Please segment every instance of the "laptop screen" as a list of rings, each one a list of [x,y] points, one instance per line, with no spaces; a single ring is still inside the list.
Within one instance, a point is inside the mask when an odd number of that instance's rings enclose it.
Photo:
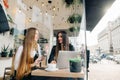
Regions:
[[[59,52],[57,60],[57,68],[62,69],[70,68],[69,67],[69,60],[70,58],[74,58],[80,56],[80,52],[78,51],[59,51]]]

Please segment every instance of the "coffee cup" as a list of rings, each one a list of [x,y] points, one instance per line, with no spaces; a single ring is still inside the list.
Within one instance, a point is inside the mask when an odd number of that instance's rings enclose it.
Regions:
[[[48,69],[52,70],[56,69],[56,64],[48,64]]]

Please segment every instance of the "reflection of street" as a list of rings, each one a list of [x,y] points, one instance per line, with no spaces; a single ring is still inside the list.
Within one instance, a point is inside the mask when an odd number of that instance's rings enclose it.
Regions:
[[[116,64],[116,63],[110,60],[102,59],[104,60],[102,60],[99,62],[95,64],[91,63],[90,64],[89,68],[90,72],[88,74],[88,80],[120,80],[120,64]]]

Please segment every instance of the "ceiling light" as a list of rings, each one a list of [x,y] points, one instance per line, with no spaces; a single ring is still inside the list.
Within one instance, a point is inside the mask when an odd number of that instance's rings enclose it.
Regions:
[[[42,14],[41,10],[40,13],[41,14]]]
[[[29,18],[29,22],[32,22],[31,18]]]
[[[56,9],[59,11],[59,8]]]
[[[31,5],[29,8],[32,9]]]
[[[21,13],[21,9],[19,9],[18,12]]]
[[[48,15],[47,11],[46,10],[46,15]]]
[[[53,2],[50,0],[47,2],[51,4]]]
[[[52,9],[55,11],[56,8],[55,7],[54,5]]]
[[[44,6],[44,2],[42,2],[42,6]]]
[[[53,18],[56,16],[52,15],[52,19]]]

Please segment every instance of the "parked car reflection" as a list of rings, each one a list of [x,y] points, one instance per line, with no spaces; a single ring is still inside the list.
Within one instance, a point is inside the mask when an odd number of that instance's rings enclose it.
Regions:
[[[120,55],[115,55],[114,60],[117,64],[120,64]]]

